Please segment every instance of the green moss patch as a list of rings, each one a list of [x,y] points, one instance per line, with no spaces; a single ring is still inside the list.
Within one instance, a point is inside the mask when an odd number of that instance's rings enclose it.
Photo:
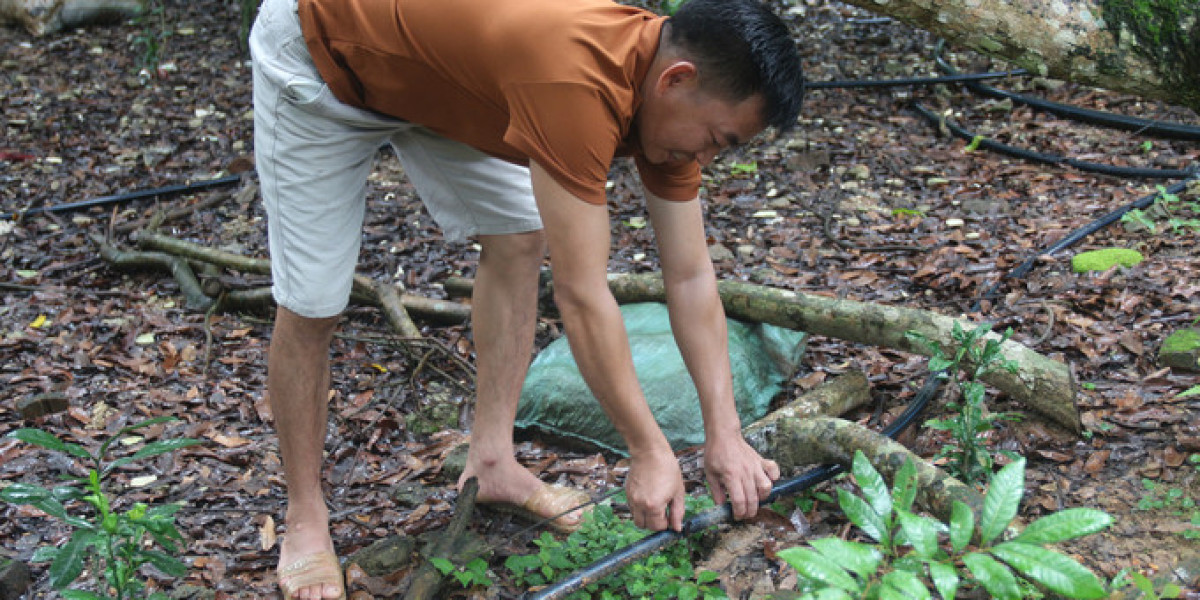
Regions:
[[[1162,352],[1182,353],[1191,352],[1200,349],[1200,330],[1192,329],[1182,329],[1169,336],[1162,344]]]
[[[1144,256],[1136,250],[1120,248],[1111,248],[1079,253],[1072,258],[1072,270],[1077,273],[1093,271],[1105,271],[1116,265],[1127,267],[1135,266],[1144,260]]]

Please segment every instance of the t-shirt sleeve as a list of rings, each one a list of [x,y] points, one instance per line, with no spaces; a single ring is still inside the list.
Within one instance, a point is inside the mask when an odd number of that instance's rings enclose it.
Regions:
[[[503,140],[536,162],[568,191],[587,202],[602,205],[606,203],[605,185],[609,168],[620,139],[619,125],[608,103],[593,89],[578,84],[548,83],[513,84],[506,88],[505,95],[509,103],[510,123]]]

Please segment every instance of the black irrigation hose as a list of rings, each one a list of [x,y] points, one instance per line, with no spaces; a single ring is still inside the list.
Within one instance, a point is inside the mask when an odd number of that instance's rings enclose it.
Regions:
[[[1027,71],[1019,69],[1010,71],[981,73],[977,74],[954,74],[940,77],[910,78],[883,80],[859,80],[809,81],[805,83],[806,89],[850,88],[885,87],[892,87],[960,83],[967,83],[981,80],[1026,75]]]
[[[1100,126],[1130,131],[1149,136],[1170,139],[1193,141],[1200,141],[1200,127],[1190,125],[1150,120],[1077,107],[1005,91],[979,83],[977,79],[964,79],[963,83],[975,93],[999,99],[1006,99],[1029,106],[1037,110],[1078,121]],[[956,70],[942,58],[940,43],[935,53],[935,59],[941,69],[952,76],[957,74]]]
[[[199,181],[188,184],[176,185],[130,192],[114,195],[98,197],[82,201],[19,211],[0,213],[0,219],[10,219],[15,217],[54,212],[62,212],[155,197],[194,192],[237,183],[241,180],[241,175],[230,175],[221,178]]]
[[[685,521],[681,532],[666,530],[655,533],[616,551],[604,558],[529,596],[527,600],[553,600],[563,598],[616,572],[689,535],[731,520],[732,514],[731,506],[727,503],[698,514]],[[840,465],[822,465],[791,479],[775,485],[770,493],[760,504],[766,505],[783,497],[793,495],[834,477],[846,470]],[[938,375],[929,376],[905,411],[882,432],[893,439],[914,422],[938,391],[942,380]]]
[[[1084,171],[1129,178],[1181,179],[1193,176],[1197,170],[1159,169],[1114,166],[1088,162],[1062,156],[1037,152],[1004,144],[970,132],[942,117],[931,112],[918,103],[913,103],[913,109],[936,126],[944,126],[955,136],[968,141],[982,148],[1018,158],[1051,165],[1065,165]]]
[[[1023,277],[1031,271],[1041,256],[1052,255],[1071,246],[1086,237],[1118,221],[1127,213],[1136,209],[1144,209],[1150,206],[1164,194],[1177,194],[1185,190],[1188,185],[1194,180],[1180,182],[1166,188],[1161,192],[1157,192],[1141,198],[1130,204],[1112,211],[1089,224],[1074,231],[1046,249],[1035,253],[999,280],[980,297],[980,301],[994,299],[1004,281]]]

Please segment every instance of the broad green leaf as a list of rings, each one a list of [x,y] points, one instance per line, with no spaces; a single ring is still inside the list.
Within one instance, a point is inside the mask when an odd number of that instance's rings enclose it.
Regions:
[[[136,461],[156,456],[179,449],[203,443],[199,440],[184,438],[175,439],[163,440],[148,444],[131,456],[125,457],[115,460],[104,469],[104,473],[106,474],[116,469]]]
[[[943,600],[954,600],[958,587],[960,583],[960,579],[954,567],[942,563],[932,562],[928,564],[930,578]]]
[[[73,443],[64,442],[52,434],[36,428],[22,428],[9,433],[5,437],[12,437],[30,444],[36,445],[47,449],[72,455],[81,458],[91,459],[92,455],[83,447]]]
[[[813,551],[805,548],[796,547],[780,551],[777,555],[798,571],[800,575],[809,580],[818,582],[850,592],[862,592],[862,586],[852,576],[839,566],[832,564],[825,558]]]
[[[82,535],[77,533],[65,544],[58,551],[49,569],[50,583],[54,589],[61,590],[75,581],[84,569],[84,563],[89,545]]]
[[[59,548],[54,546],[42,546],[37,548],[30,559],[30,562],[35,563],[49,562],[53,561],[59,550]]]
[[[984,499],[980,523],[982,544],[988,545],[1001,534],[1016,515],[1024,492],[1024,473],[1025,459],[1021,458],[1005,466],[991,478],[988,491]]]
[[[1112,524],[1113,518],[1105,512],[1088,508],[1073,508],[1051,514],[1034,521],[1019,535],[1012,540],[1037,545],[1055,543],[1097,533]]]
[[[975,519],[974,514],[970,507],[961,501],[955,500],[952,505],[951,517],[949,529],[949,535],[952,548],[956,552],[962,552],[970,542],[975,530]]]
[[[912,546],[916,556],[923,558],[932,558],[938,549],[938,530],[936,525],[930,520],[906,511],[897,511],[901,530],[907,543]]]
[[[52,497],[51,491],[37,485],[18,482],[10,485],[0,490],[0,500],[14,504],[32,504]]]
[[[906,459],[903,465],[896,473],[892,491],[893,506],[902,510],[910,511],[915,500],[918,486],[916,464],[910,459]]]
[[[60,596],[66,600],[105,600],[104,596],[101,596],[91,592],[79,590],[65,590],[60,593]]]
[[[187,565],[173,557],[161,552],[149,550],[142,550],[138,553],[151,564],[164,573],[177,578],[181,578],[186,576],[188,571]]]
[[[924,584],[914,573],[904,570],[896,570],[888,573],[881,580],[885,589],[892,588],[900,595],[894,597],[912,600],[927,600],[931,598],[929,591]]]
[[[875,541],[890,545],[890,534],[883,519],[879,516],[865,500],[843,489],[838,489],[839,506],[847,518]]]
[[[812,594],[807,595],[815,600],[855,600],[856,597],[851,595],[845,591],[835,588],[824,588]]]
[[[1038,582],[1056,592],[1072,598],[1102,598],[1106,596],[1103,586],[1093,573],[1069,557],[1041,547],[1018,542],[1006,542],[993,547],[991,551],[993,555],[1009,564],[1025,576]]]
[[[881,517],[884,523],[889,523],[891,519],[892,505],[892,499],[884,479],[869,461],[863,452],[856,450],[854,455],[852,471],[856,481],[875,513]]]
[[[855,573],[865,581],[875,574],[884,555],[879,550],[872,546],[856,542],[846,541],[836,537],[827,537],[811,541],[810,545],[832,563],[839,565]]]
[[[1021,596],[1015,577],[1011,570],[1006,566],[987,555],[978,553],[968,553],[961,558],[976,580],[995,598],[1002,600],[1019,600]]]

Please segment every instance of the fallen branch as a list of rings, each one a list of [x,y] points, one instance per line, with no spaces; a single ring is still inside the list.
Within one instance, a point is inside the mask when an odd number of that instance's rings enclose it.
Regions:
[[[465,543],[462,538],[473,515],[478,489],[478,480],[473,477],[468,480],[459,494],[454,516],[446,528],[430,545],[425,555],[426,561],[413,576],[408,589],[404,596],[404,600],[420,600],[438,597],[438,592],[444,580],[444,576],[432,563],[431,559],[440,558],[454,562]]]
[[[834,416],[844,414],[867,403],[869,399],[869,384],[865,374],[860,371],[851,371],[806,392],[794,400],[770,413],[744,429],[745,432],[757,431],[770,426],[777,421],[787,419],[804,419],[819,416]]]
[[[882,346],[928,356],[930,350],[906,337],[906,332],[915,331],[940,344],[950,353],[957,347],[951,335],[955,322],[968,331],[976,328],[974,323],[921,310],[838,299],[737,282],[719,281],[718,288],[727,316],[737,319],[765,323],[854,342]],[[985,375],[983,380],[1064,428],[1079,434],[1083,427],[1075,404],[1075,383],[1067,365],[1048,358],[1017,342],[1008,340],[1001,347],[1003,358],[1017,362],[1019,369],[1016,374],[1001,370]],[[616,274],[608,276],[610,288],[620,302],[665,301],[666,297],[661,275],[652,274]]]
[[[891,482],[906,460],[912,460],[917,469],[918,483],[917,502],[932,514],[944,520],[949,518],[953,500],[962,501],[978,515],[982,506],[982,500],[978,492],[931,465],[896,441],[856,423],[833,417],[812,416],[801,418],[781,418],[755,424],[745,430],[746,440],[762,454],[775,460],[784,471],[811,464],[838,464],[850,469],[856,449],[861,450],[875,468]]]

